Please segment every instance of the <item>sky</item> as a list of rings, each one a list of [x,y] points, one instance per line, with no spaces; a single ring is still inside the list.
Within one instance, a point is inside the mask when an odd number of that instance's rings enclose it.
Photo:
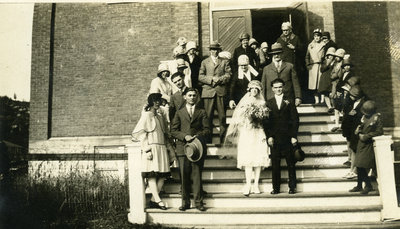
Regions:
[[[17,97],[17,100],[30,101],[30,87],[31,65],[31,48],[32,32],[33,10],[33,3],[18,4],[0,3],[0,96],[7,96],[13,98],[15,93]]]

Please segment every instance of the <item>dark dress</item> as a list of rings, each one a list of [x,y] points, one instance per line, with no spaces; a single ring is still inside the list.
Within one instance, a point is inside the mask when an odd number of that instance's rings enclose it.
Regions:
[[[322,63],[321,66],[320,70],[322,74],[321,75],[321,76],[318,88],[318,92],[326,95],[330,93],[332,88],[331,79],[331,73],[333,69],[334,64],[334,60],[330,63],[329,64],[326,58]]]
[[[350,147],[355,153],[357,149],[358,137],[359,136],[354,133],[358,125],[360,124],[362,116],[363,116],[361,112],[361,108],[363,104],[366,100],[365,96],[364,98],[361,98],[361,100],[359,104],[353,109],[354,100],[351,103],[347,103],[344,107],[344,111],[343,120],[341,126],[342,130],[342,134],[350,143]]]
[[[369,117],[363,116],[360,126],[360,134],[364,134],[367,138],[365,141],[359,140],[357,145],[357,149],[354,162],[354,166],[367,169],[371,168],[375,168],[375,158],[374,151],[373,142],[372,138],[383,134],[383,128],[381,118],[379,112]]]

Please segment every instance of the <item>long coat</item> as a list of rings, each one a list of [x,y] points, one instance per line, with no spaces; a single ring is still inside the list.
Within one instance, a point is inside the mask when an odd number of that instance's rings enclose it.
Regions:
[[[357,148],[358,139],[358,135],[354,133],[358,125],[360,124],[362,116],[363,116],[361,112],[361,108],[366,99],[367,98],[363,97],[358,105],[354,108],[353,107],[354,102],[345,105],[344,112],[342,124],[341,123],[342,134],[350,143],[350,148],[355,152]]]
[[[296,50],[299,51],[301,44],[299,39],[298,36],[292,33],[291,33],[287,39],[282,33],[281,36],[277,39],[277,43],[279,43],[282,45],[282,49],[283,51],[281,55],[281,57],[283,61],[291,63],[295,66],[296,66]],[[293,50],[286,46],[289,44],[291,44],[296,48]]]
[[[184,145],[186,144],[185,137],[187,135],[193,135],[191,136],[198,135],[199,139],[203,139],[207,137],[210,133],[209,122],[205,110],[201,109],[196,106],[194,110],[192,118],[190,118],[189,114],[185,106],[176,113],[173,119],[171,127],[171,135],[178,140],[176,144],[176,152],[177,156],[185,156],[184,149]],[[205,144],[203,149],[206,150]]]
[[[318,92],[321,93],[328,93],[330,92],[332,88],[331,73],[333,69],[334,65],[334,60],[330,60],[326,59],[322,62],[321,67],[321,75],[319,84],[318,88]]]
[[[233,75],[232,80],[230,84],[229,96],[229,100],[234,100],[236,104],[240,101],[240,100],[247,92],[247,88],[248,84],[250,81],[245,77],[242,78],[244,79],[240,79],[238,78],[238,74],[236,71]],[[260,75],[256,76],[250,73],[251,77],[251,80],[256,80],[260,81],[261,78]]]
[[[324,44],[321,42],[318,43],[313,41],[308,45],[305,62],[309,70],[309,78],[308,89],[313,90],[317,89],[318,87],[319,82],[321,74],[320,68],[324,55]]]
[[[383,128],[381,118],[379,112],[369,117],[363,116],[360,126],[360,134],[364,135],[366,139],[362,140],[361,138],[358,142],[357,149],[355,156],[354,164],[356,167],[367,168],[375,168],[375,157],[372,138],[383,134]]]
[[[201,66],[199,72],[199,81],[203,84],[203,88],[201,98],[212,98],[216,95],[221,96],[225,96],[227,92],[227,86],[230,80],[232,74],[230,66],[228,61],[223,59],[217,58],[217,62],[215,65],[211,57],[209,57],[202,61]],[[222,82],[216,85],[213,81],[213,77],[218,77]]]
[[[263,69],[262,80],[261,79],[264,96],[266,100],[273,98],[274,94],[272,90],[271,83],[275,78],[280,78],[286,83],[283,89],[283,93],[291,100],[294,101],[295,98],[301,98],[301,90],[298,78],[295,69],[291,63],[282,62],[280,71],[276,68],[274,62],[268,65]]]

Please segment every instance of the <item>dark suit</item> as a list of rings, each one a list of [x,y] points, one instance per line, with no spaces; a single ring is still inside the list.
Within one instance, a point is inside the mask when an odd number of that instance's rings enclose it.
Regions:
[[[192,189],[196,206],[202,206],[203,197],[201,192],[202,180],[201,182],[202,163],[204,163],[204,157],[206,154],[206,145],[203,139],[208,136],[210,132],[207,116],[204,110],[196,107],[191,118],[185,106],[176,113],[173,119],[171,127],[171,135],[177,139],[176,150],[180,166],[181,181],[182,189],[182,206],[190,206],[190,179],[192,176]],[[190,135],[192,136],[197,135],[199,139],[203,144],[203,158],[199,161],[194,163],[188,160],[184,152],[184,146],[186,143],[185,136]]]
[[[170,97],[170,101],[169,116],[170,120],[173,120],[175,113],[182,108],[183,108],[186,103],[184,99],[181,91],[177,91]]]
[[[297,135],[299,123],[299,117],[294,103],[290,101],[288,97],[284,96],[279,110],[275,97],[271,99],[267,100],[267,105],[270,110],[269,118],[265,124],[264,129],[268,140],[271,136],[274,140],[274,144],[271,148],[272,174],[273,190],[280,191],[281,173],[280,163],[281,157],[285,157],[288,168],[289,178],[289,188],[294,190],[296,187],[296,176],[294,155],[291,142],[291,138],[297,138]]]
[[[209,119],[209,125],[212,130],[212,123],[213,115],[215,108],[217,108],[220,125],[220,136],[222,140],[226,127],[226,120],[224,100],[224,96],[226,96],[227,91],[227,87],[231,77],[231,69],[228,61],[218,58],[216,64],[214,64],[213,60],[209,57],[202,61],[199,73],[199,80],[203,85],[201,97],[204,102],[204,107],[206,112]],[[217,77],[221,80],[217,84],[213,81],[213,77]]]
[[[200,93],[202,88],[200,83],[199,85],[199,72],[201,64],[202,61],[200,57],[196,55],[195,54],[191,63],[188,59],[188,61],[190,66],[191,72],[192,87],[193,87],[199,90]]]
[[[240,101],[243,96],[247,93],[247,88],[248,84],[250,81],[245,77],[242,78],[244,79],[238,79],[238,74],[236,71],[233,75],[232,80],[230,86],[229,94],[229,98],[230,100],[234,100],[236,104]],[[260,81],[261,78],[260,75],[256,76],[255,77],[252,73],[251,76],[251,80],[256,80]]]
[[[272,90],[271,83],[275,78],[280,78],[286,83],[283,89],[283,93],[292,101],[296,98],[302,98],[301,94],[301,90],[297,75],[292,64],[282,61],[280,72],[275,66],[274,61],[263,69],[262,81],[261,79],[265,99],[267,100],[273,98],[274,94]]]

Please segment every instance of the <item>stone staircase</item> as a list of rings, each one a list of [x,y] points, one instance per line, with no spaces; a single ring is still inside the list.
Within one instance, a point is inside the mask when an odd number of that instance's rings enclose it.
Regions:
[[[296,163],[297,177],[298,181],[297,188],[298,193],[294,195],[288,195],[287,174],[285,161],[281,160],[283,164],[281,193],[277,195],[269,194],[272,189],[271,171],[269,167],[262,171],[260,181],[261,194],[253,194],[248,197],[242,196],[241,191],[245,181],[244,172],[236,168],[235,147],[221,147],[218,137],[217,126],[213,131],[213,144],[208,145],[208,153],[203,172],[203,187],[207,194],[204,200],[207,211],[201,212],[193,208],[184,212],[177,210],[181,204],[179,192],[180,188],[177,169],[172,169],[173,179],[167,181],[164,187],[165,192],[162,197],[169,209],[165,211],[154,209],[146,209],[148,221],[176,227],[238,227],[268,225],[304,225],[327,224],[337,225],[360,223],[370,223],[375,224],[380,222],[380,212],[382,208],[378,191],[374,191],[365,196],[358,193],[348,193],[349,189],[355,186],[356,180],[349,180],[341,177],[350,169],[342,164],[347,160],[346,142],[340,133],[331,133],[330,130],[334,124],[332,116],[328,114],[326,106],[302,105],[298,109],[300,116],[300,125],[298,139],[306,153],[305,161]],[[226,113],[229,118],[232,114],[232,110]],[[378,190],[375,181],[373,189]]]

